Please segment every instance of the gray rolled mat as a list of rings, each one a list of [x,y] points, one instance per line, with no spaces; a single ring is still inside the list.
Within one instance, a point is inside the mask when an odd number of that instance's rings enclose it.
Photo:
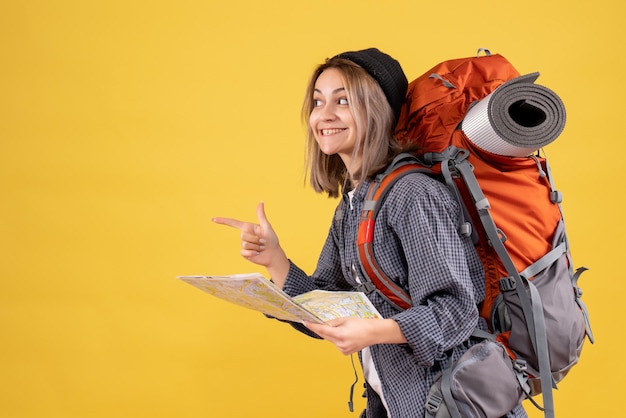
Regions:
[[[470,107],[462,121],[461,128],[471,142],[480,148],[493,154],[516,157],[527,156],[532,153],[552,142],[560,135],[564,128],[566,116],[563,102],[553,91],[543,86],[534,84],[540,73],[531,73],[508,81],[498,87],[490,94]]]

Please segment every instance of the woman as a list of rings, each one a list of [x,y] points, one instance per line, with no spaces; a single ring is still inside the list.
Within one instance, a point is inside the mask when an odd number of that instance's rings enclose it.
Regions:
[[[470,239],[458,235],[457,226],[459,207],[444,185],[420,172],[403,176],[389,191],[377,217],[374,236],[374,250],[381,269],[411,294],[412,307],[400,312],[375,291],[367,295],[385,319],[342,318],[325,325],[307,323],[305,330],[333,343],[344,355],[359,352],[367,387],[367,417],[413,418],[423,416],[427,394],[437,375],[447,363],[460,357],[467,348],[466,342],[479,322],[477,306],[484,296],[483,271]],[[310,79],[303,108],[303,116],[308,122],[307,146],[310,181],[314,189],[334,197],[342,195],[344,209],[340,211],[341,217],[333,222],[314,273],[310,277],[287,258],[261,204],[257,208],[258,224],[227,218],[214,218],[214,222],[237,228],[241,231],[242,255],[252,262],[265,267],[275,283],[288,294],[295,295],[316,289],[335,290],[357,289],[363,278],[359,266],[356,242],[358,224],[365,194],[374,176],[384,170],[403,149],[392,134],[407,90],[407,80],[398,62],[375,48],[338,54],[319,66]],[[525,416],[520,406],[517,416]]]

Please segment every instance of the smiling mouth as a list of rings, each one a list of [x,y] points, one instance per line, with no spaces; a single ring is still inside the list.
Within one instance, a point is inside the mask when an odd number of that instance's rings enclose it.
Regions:
[[[338,129],[340,128],[337,128],[333,129],[320,129],[321,135],[325,136],[337,134],[342,132],[346,130],[346,128]]]

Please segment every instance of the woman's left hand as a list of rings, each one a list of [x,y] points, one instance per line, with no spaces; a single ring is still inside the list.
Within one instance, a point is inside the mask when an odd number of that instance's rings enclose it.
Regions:
[[[319,336],[335,345],[343,355],[347,355],[357,352],[370,345],[382,343],[402,343],[406,342],[398,324],[392,319],[369,319],[350,317],[333,319],[325,324],[318,324],[309,322],[305,322],[305,326]]]

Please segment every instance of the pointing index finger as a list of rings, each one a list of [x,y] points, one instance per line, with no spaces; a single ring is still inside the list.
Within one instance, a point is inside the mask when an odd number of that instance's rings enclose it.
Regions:
[[[216,217],[211,219],[215,223],[228,226],[239,229],[243,231],[244,230],[247,223],[236,219],[230,218]]]

